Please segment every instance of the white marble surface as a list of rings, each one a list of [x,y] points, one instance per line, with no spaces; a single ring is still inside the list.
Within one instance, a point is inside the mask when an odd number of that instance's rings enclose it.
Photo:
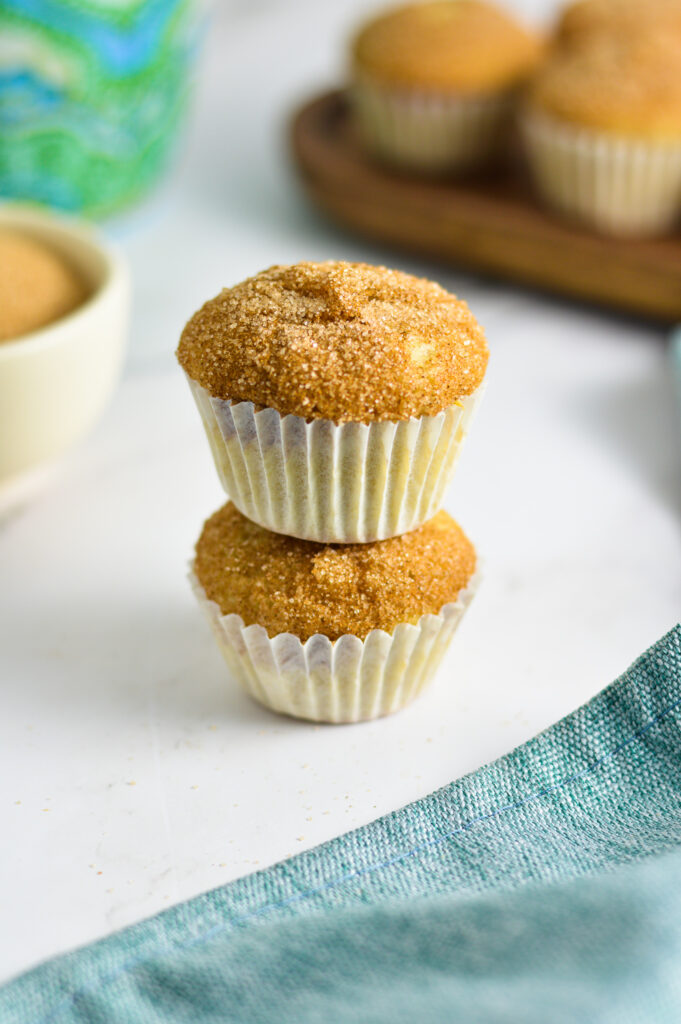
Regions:
[[[595,693],[677,620],[681,609],[681,447],[661,331],[402,258],[337,232],[306,207],[285,160],[281,114],[316,84],[333,81],[339,34],[365,5],[355,3],[265,6],[235,16],[223,9],[208,40],[193,125],[176,172],[154,202],[115,229],[131,260],[136,283],[132,346],[126,377],[110,410],[92,437],[50,474],[41,491],[3,518],[0,533],[0,759],[0,970],[3,977],[207,889],[298,852],[407,802],[509,750]],[[447,504],[485,555],[486,580],[432,691],[414,707],[391,719],[354,727],[320,727],[279,719],[249,702],[230,682],[185,580],[185,565],[202,521],[222,500],[196,411],[171,355],[180,327],[203,298],[266,264],[303,258],[346,257],[388,262],[433,275],[465,296],[488,330],[492,353],[488,392]]]

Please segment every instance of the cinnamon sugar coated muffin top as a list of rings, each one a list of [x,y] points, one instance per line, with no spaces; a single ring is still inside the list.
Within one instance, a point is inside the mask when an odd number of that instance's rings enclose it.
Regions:
[[[11,230],[0,229],[0,342],[15,339],[54,322],[72,311],[86,299],[88,292],[84,282],[70,264],[48,246],[26,234]]]
[[[436,414],[477,388],[484,375],[489,355],[483,331],[466,305],[435,283],[400,272],[364,264],[328,261],[272,267],[210,299],[190,320],[182,333],[177,355],[184,370],[214,397],[252,403],[308,418],[363,422]]]
[[[414,532],[371,544],[325,545],[272,533],[250,521],[228,502],[206,522],[196,547],[194,571],[208,598],[216,602],[224,614],[239,614],[246,625],[261,624],[270,637],[288,631],[304,641],[318,632],[334,640],[349,632],[363,639],[373,628],[392,632],[399,623],[417,623],[422,614],[437,614],[446,603],[453,602],[472,577],[476,563],[475,550],[458,525],[443,511]]]
[[[531,108],[578,126],[631,137],[678,143],[681,134],[681,40],[672,34],[661,32],[645,32],[629,39],[596,37],[577,47],[566,48],[553,54],[536,76],[527,92]]]
[[[600,34],[630,38],[644,31],[666,29],[681,36],[681,0],[576,0],[561,11],[556,30],[556,38],[559,43],[578,44]]]
[[[467,93],[484,93],[513,85],[531,69],[540,51],[540,42],[507,12],[483,0],[433,0],[393,9],[379,16],[364,27],[354,41],[353,60],[356,73],[368,75],[385,85],[416,87],[421,89]]]

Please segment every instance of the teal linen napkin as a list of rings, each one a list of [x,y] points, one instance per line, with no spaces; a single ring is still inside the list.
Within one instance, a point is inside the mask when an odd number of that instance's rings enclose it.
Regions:
[[[620,679],[571,715],[502,759],[372,824],[283,863],[196,898],[93,945],[38,967],[0,990],[0,1020],[5,1024],[147,1024],[312,1022],[443,1022],[523,1024],[659,1024],[681,1021],[681,626],[677,626],[638,660]]]

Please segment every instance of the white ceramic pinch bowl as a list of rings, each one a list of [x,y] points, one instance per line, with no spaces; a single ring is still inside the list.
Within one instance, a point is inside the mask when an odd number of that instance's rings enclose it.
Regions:
[[[24,206],[0,204],[0,231],[7,229],[44,242],[64,257],[78,270],[91,290],[89,297],[71,313],[40,329],[0,344],[0,487],[27,471],[62,453],[89,430],[111,397],[120,373],[126,342],[129,316],[130,286],[126,264],[115,248],[102,240],[87,224]]]

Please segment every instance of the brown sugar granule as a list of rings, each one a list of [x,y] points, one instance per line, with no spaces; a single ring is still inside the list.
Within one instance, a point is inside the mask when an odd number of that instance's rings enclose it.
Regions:
[[[288,631],[304,641],[317,632],[333,640],[349,632],[363,638],[375,627],[391,632],[400,622],[416,623],[424,613],[438,613],[444,604],[454,601],[473,575],[476,563],[475,549],[460,528],[444,510],[414,532],[371,544],[325,545],[272,533],[249,521],[229,501],[206,522],[196,547],[194,571],[208,598],[216,602],[224,614],[238,613],[247,625],[258,624],[264,627],[270,637]]]
[[[0,342],[14,339],[47,325],[66,315],[83,302],[87,296],[87,289],[83,280],[65,260],[41,241],[15,231],[0,230]]]
[[[450,92],[479,95],[513,86],[531,70],[540,52],[541,42],[503,9],[482,0],[432,0],[398,7],[380,15],[365,26],[354,41],[353,58],[356,73],[370,75],[376,82],[395,87],[411,87],[443,93]]]
[[[216,398],[248,401],[307,418],[362,422],[435,414],[478,387],[486,370],[488,351],[484,334],[467,305],[435,283],[383,267],[332,261],[273,267],[223,292],[205,304],[190,320],[182,333],[177,356],[186,373]]]

